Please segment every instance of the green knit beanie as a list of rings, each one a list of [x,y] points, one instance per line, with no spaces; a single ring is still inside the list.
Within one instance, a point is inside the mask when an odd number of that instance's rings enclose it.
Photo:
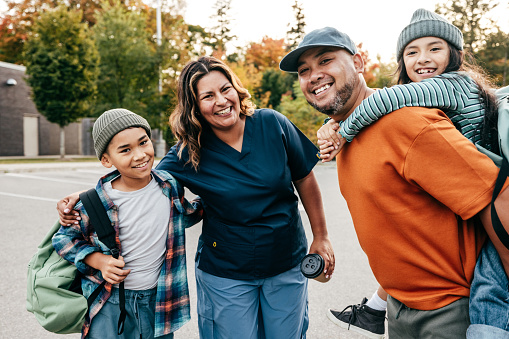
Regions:
[[[463,34],[458,28],[450,23],[444,18],[437,14],[424,9],[419,9],[414,12],[410,24],[403,29],[398,39],[397,46],[397,60],[399,61],[402,56],[404,48],[413,40],[424,37],[437,37],[443,39],[451,44],[459,50],[463,50]]]
[[[105,111],[94,123],[92,132],[94,144],[94,148],[97,156],[100,161],[103,154],[106,150],[110,141],[115,135],[124,130],[131,127],[141,127],[145,129],[149,138],[151,137],[151,129],[146,119],[126,109],[119,108]]]

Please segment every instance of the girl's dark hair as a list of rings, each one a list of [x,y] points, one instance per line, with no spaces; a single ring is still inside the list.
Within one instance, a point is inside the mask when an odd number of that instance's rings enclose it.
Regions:
[[[198,168],[200,159],[201,139],[203,125],[207,123],[201,115],[199,111],[199,105],[197,97],[197,82],[212,71],[220,71],[229,81],[238,94],[240,101],[241,114],[249,116],[254,113],[255,106],[250,99],[251,97],[247,89],[243,87],[241,82],[234,72],[222,61],[213,57],[201,57],[196,61],[191,61],[184,67],[180,75],[178,82],[177,94],[178,102],[176,107],[170,116],[169,123],[173,133],[177,139],[179,146],[178,155],[181,159],[183,149],[187,147],[189,156],[187,163],[191,164],[196,171]]]
[[[443,73],[458,71],[466,72],[476,83],[479,89],[479,98],[485,110],[484,118],[480,128],[481,144],[487,147],[497,154],[500,154],[498,139],[498,108],[495,95],[493,90],[494,86],[489,77],[483,69],[477,65],[474,58],[471,53],[459,50],[448,42],[449,50],[449,62]],[[399,61],[396,73],[398,84],[407,84],[412,82],[407,73],[404,62],[403,56]]]

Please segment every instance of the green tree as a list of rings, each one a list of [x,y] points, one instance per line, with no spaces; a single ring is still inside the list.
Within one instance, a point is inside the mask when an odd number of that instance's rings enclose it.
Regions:
[[[151,114],[147,111],[147,107],[157,101],[159,96],[158,87],[160,55],[156,52],[156,46],[150,34],[146,29],[146,16],[140,11],[129,11],[117,3],[113,6],[105,5],[103,12],[99,13],[96,24],[93,28],[96,43],[100,56],[100,73],[98,81],[98,98],[95,114],[101,113],[105,110],[117,107],[126,108],[146,117]],[[158,127],[160,123],[159,119],[150,123],[156,122]]]
[[[285,94],[292,96],[292,86],[295,80],[295,78],[292,74],[280,71],[279,69],[270,68],[263,72],[260,88],[259,86],[256,90],[256,97],[260,99],[264,104],[264,106],[277,109],[280,104],[282,96]],[[265,96],[269,96],[266,99],[266,103],[262,98]]]
[[[24,54],[27,69],[28,81],[32,89],[34,101],[38,110],[42,114],[51,122],[60,125],[60,156],[65,157],[65,140],[64,127],[70,123],[89,114],[90,110],[90,105],[96,92],[97,64],[97,51],[86,24],[81,23],[82,16],[80,12],[69,10],[62,6],[56,9],[44,12],[34,26],[33,31],[26,44]]]
[[[394,75],[397,68],[397,63],[393,60],[386,63],[381,61],[381,58],[378,54],[377,59],[377,67],[374,69],[372,71],[374,78],[368,85],[369,87],[374,88],[378,88],[389,87],[396,84],[397,80]]]
[[[291,27],[287,32],[286,36],[287,44],[287,51],[295,49],[302,40],[305,34],[305,27],[306,25],[305,20],[305,16],[303,12],[303,8],[301,4],[296,0],[292,6],[293,11],[295,16],[295,25]],[[287,25],[290,26],[290,24]]]
[[[0,60],[20,64],[24,62],[22,59],[22,52],[24,44],[29,36],[33,25],[43,11],[60,6],[58,5],[66,6],[70,9],[74,9],[83,12],[82,21],[86,23],[91,27],[95,24],[95,17],[96,13],[101,11],[104,5],[118,2],[120,0],[110,0],[106,1],[96,0],[11,0],[6,1],[7,9],[6,13],[0,13]],[[122,2],[122,6],[129,9],[134,8],[145,10],[149,7],[144,4],[142,0],[126,0]]]
[[[323,123],[325,115],[317,111],[308,104],[300,88],[299,82],[295,81],[293,85],[293,90],[295,94],[295,100],[289,95],[283,96],[279,107],[279,111],[291,120],[310,140],[316,143],[317,139],[316,133]]]
[[[509,68],[508,56],[509,52],[509,34],[508,34],[499,30],[487,36],[485,48],[477,52],[476,55],[479,59],[483,67],[493,76],[495,83],[499,86],[506,86],[509,82],[509,76],[508,72]]]
[[[214,55],[219,58],[223,59],[226,54],[227,44],[235,40],[237,37],[231,33],[231,29],[230,28],[232,19],[230,15],[231,7],[231,0],[216,0],[213,8],[215,12],[211,17],[217,24],[212,28],[211,33],[211,39],[209,43],[214,50],[213,56]]]
[[[464,48],[469,51],[474,53],[480,49],[484,48],[484,44],[487,36],[492,30],[496,30],[496,26],[487,14],[499,5],[498,1],[482,0],[447,0],[445,3],[436,5],[436,12],[444,16],[454,25],[462,31],[464,38]]]
[[[508,66],[507,56],[508,50],[508,34],[501,31],[494,21],[490,18],[490,14],[501,4],[497,1],[481,0],[468,0],[454,1],[450,0],[445,3],[437,5],[436,12],[443,15],[462,31],[464,38],[464,48],[473,55],[475,59],[482,67],[494,80],[497,85],[506,85],[508,78],[507,70]]]
[[[173,137],[168,127],[168,117],[176,103],[177,80],[181,70],[190,60],[202,55],[206,54],[206,44],[209,40],[210,36],[203,27],[196,25],[190,25],[185,22],[181,14],[185,6],[184,0],[163,1],[161,3],[161,46],[157,46],[156,40],[157,36],[157,13],[155,8],[150,8],[147,13],[147,29],[152,40],[151,44],[157,47],[157,55],[160,61],[160,74],[155,77],[161,77],[161,91],[158,95],[154,95],[150,101],[147,101],[147,118],[152,127],[163,131],[164,138],[168,144],[172,144]]]

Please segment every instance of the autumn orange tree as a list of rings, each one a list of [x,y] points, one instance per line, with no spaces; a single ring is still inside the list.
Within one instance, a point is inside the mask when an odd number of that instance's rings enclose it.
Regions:
[[[97,11],[102,9],[104,5],[108,3],[112,5],[118,2],[117,0],[110,0],[106,1],[96,0],[27,0],[17,1],[11,0],[7,2],[7,11],[0,15],[0,60],[18,64],[23,64],[22,53],[23,47],[26,42],[35,21],[39,19],[41,14],[45,11],[55,8],[61,5],[65,6],[73,10],[79,10],[82,14],[82,22],[86,22],[90,28],[96,23],[95,15]],[[120,3],[128,9],[147,10],[148,6],[141,0],[127,0]]]
[[[0,59],[7,62],[21,64],[23,47],[34,23],[35,19],[39,17],[41,11],[47,9],[56,7],[54,1],[46,0],[25,0],[21,2],[11,1],[7,1],[7,10],[0,18]]]
[[[282,58],[286,53],[284,39],[274,39],[266,36],[262,38],[261,42],[254,42],[250,43],[247,49],[245,58],[247,63],[253,64],[256,69],[263,72],[266,68],[278,68],[279,63]]]
[[[295,78],[290,74],[279,71],[279,62],[286,53],[286,44],[284,39],[274,39],[266,36],[259,42],[251,42],[248,47],[245,54],[245,62],[256,70],[259,74],[258,78],[259,82],[258,86],[254,87],[255,102],[260,105],[266,107],[277,108],[281,100],[281,96],[286,93],[292,94],[292,85]]]

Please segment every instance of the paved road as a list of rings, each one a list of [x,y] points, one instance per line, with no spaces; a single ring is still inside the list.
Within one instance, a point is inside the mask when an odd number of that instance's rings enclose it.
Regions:
[[[25,308],[26,284],[26,266],[49,227],[58,219],[55,208],[57,200],[71,192],[85,189],[94,186],[97,179],[107,171],[98,164],[75,165],[57,170],[40,166],[40,170],[0,173],[0,232],[1,236],[0,261],[0,338],[44,339],[49,338],[79,338],[79,334],[67,335],[56,335],[45,331]],[[336,271],[331,281],[325,284],[310,280],[309,291],[309,305],[310,325],[307,337],[311,339],[342,338],[364,338],[349,331],[343,330],[331,323],[325,316],[326,308],[338,308],[354,303],[359,303],[363,296],[370,296],[377,285],[368,265],[367,260],[358,243],[346,205],[339,192],[334,164],[319,164],[315,170],[322,192],[330,236],[335,250],[336,260]],[[188,268],[192,308],[192,321],[176,332],[175,338],[198,338],[196,307],[196,293],[193,264]],[[193,257],[201,227],[197,225],[187,231],[188,262],[193,263]],[[311,234],[307,219],[304,214],[306,232],[309,240]]]

